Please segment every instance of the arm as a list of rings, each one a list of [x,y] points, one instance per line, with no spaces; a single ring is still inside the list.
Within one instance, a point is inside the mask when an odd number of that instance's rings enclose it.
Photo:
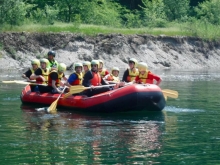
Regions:
[[[22,74],[22,78],[27,79],[25,80],[30,81],[30,77],[32,74],[31,70],[29,68],[29,70]]]
[[[162,81],[162,79],[158,76],[150,72],[149,75],[148,73],[149,78],[153,79],[157,81],[156,84],[157,85],[159,85]]]
[[[72,86],[69,84],[72,84],[77,78],[76,74],[71,74],[68,79],[66,83],[64,84],[67,85],[68,87]]]
[[[89,72],[86,72],[85,76],[84,74],[82,85],[86,87],[90,87],[91,85],[90,81],[93,77],[92,73],[90,72],[92,71],[87,71]]]
[[[30,78],[30,79],[34,79],[41,78],[44,82],[45,80],[46,79],[42,76],[42,72],[40,68],[39,68],[34,72],[35,73],[31,75]]]
[[[127,82],[127,77],[129,74],[128,69],[124,72],[123,76],[122,81]]]

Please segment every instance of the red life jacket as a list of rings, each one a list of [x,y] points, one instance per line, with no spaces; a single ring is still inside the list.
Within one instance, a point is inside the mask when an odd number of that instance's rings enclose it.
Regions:
[[[81,85],[82,84],[82,80],[83,74],[81,73],[79,74],[75,72],[72,74],[75,74],[77,77],[78,78],[69,85]],[[72,75],[71,73],[70,77]]]
[[[52,86],[52,81],[51,76],[50,78],[51,73],[57,73],[57,76],[58,74],[56,70],[52,70],[49,75],[48,78],[48,86]],[[55,81],[55,84],[58,88],[60,85],[60,78],[59,78]],[[58,77],[59,77],[60,76],[58,76]]]
[[[92,72],[93,76],[93,77],[90,81],[91,85],[95,86],[99,86],[101,83],[101,77],[99,73],[98,72],[96,73],[97,72]]]
[[[140,74],[139,74],[138,78],[139,77],[138,83],[139,82],[140,83],[147,84],[145,83],[153,84],[153,79],[149,79],[148,76],[148,74],[150,71],[146,72],[144,75]]]
[[[41,78],[36,78],[36,83],[42,84],[46,84],[48,80],[49,70],[47,67],[46,70],[44,70],[40,68],[42,72],[42,76],[45,78],[45,82],[43,82]]]

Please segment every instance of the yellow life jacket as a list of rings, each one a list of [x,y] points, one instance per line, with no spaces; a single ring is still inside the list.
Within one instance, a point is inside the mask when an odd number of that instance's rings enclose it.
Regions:
[[[128,77],[127,78],[127,82],[131,82],[131,81],[135,80],[135,79],[139,74],[139,72],[137,68],[136,67],[134,72],[130,69],[128,69],[129,73]]]
[[[112,74],[109,74],[108,78],[107,76],[107,81],[120,82],[120,80],[118,76],[117,77]]]
[[[99,70],[100,77],[101,76],[103,78],[107,75],[104,73],[108,70],[106,69],[102,69],[101,73]]]
[[[81,73],[79,74],[75,72],[72,74],[76,74],[77,75],[77,79],[73,82],[69,85],[81,85],[82,83],[83,78],[83,74]]]
[[[149,83],[149,84],[153,84],[153,79],[149,79],[148,77],[148,73],[151,71],[147,71],[147,73],[146,71],[144,75],[140,74],[139,75],[139,80],[140,78],[139,82],[144,84]]]

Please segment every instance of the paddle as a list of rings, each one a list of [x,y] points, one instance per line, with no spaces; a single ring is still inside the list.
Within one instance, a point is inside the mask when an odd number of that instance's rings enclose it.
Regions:
[[[57,104],[59,100],[59,99],[65,90],[67,86],[65,86],[61,93],[58,97],[50,106],[51,107],[48,107],[47,111],[51,113],[55,113],[56,111]]]
[[[174,98],[178,98],[178,92],[173,90],[167,89],[163,89],[162,91],[165,97],[165,100],[167,97]]]
[[[35,85],[40,85],[45,86],[48,84],[44,84],[32,83],[35,81],[31,82],[24,81],[18,80],[12,80],[10,81],[1,81],[4,83],[10,83],[23,84],[28,85],[26,84]]]
[[[76,86],[71,86],[68,93],[64,95],[64,98],[66,98],[72,95],[73,94],[79,93],[82,92],[87,89],[96,88],[100,88],[104,87],[115,86],[115,84],[111,84],[109,85],[94,86],[92,87]]]

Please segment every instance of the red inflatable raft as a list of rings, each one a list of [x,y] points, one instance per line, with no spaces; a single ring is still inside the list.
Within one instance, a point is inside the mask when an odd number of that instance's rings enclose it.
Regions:
[[[151,111],[161,111],[165,106],[166,102],[162,92],[160,88],[156,85],[147,85],[133,84],[135,85],[130,85],[110,91],[106,92],[90,97],[83,95],[77,95],[71,96],[67,98],[63,98],[64,93],[60,98],[58,102],[58,107],[70,108],[73,110],[82,110],[92,112],[108,112],[131,111],[136,111],[140,110]],[[29,84],[22,90],[21,99],[23,103],[37,103],[49,105],[56,100],[59,95],[60,94],[42,93],[31,92]]]

